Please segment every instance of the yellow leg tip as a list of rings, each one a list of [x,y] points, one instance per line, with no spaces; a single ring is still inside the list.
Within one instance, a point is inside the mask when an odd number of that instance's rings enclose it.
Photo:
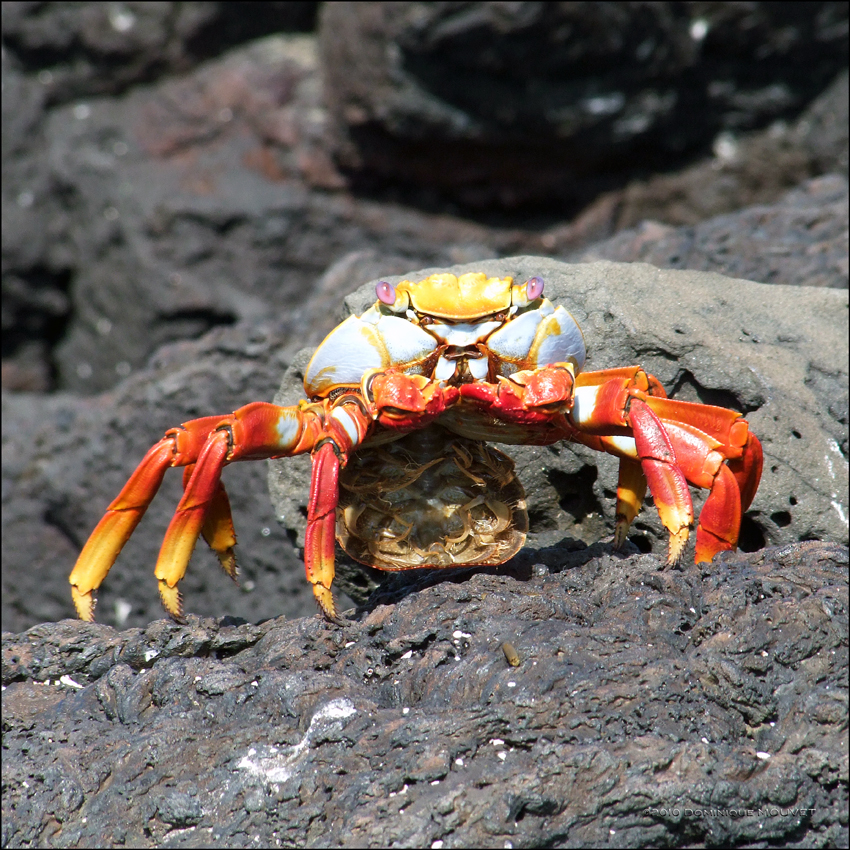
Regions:
[[[626,541],[631,522],[626,517],[621,514],[618,514],[616,520],[613,545],[616,550],[620,550]]]
[[[670,534],[667,563],[668,567],[678,564],[683,554],[689,538],[689,528],[685,526],[677,532]]]
[[[96,599],[92,591],[82,592],[73,584],[71,587],[72,598],[74,602],[77,613],[80,619],[90,622],[94,622],[94,610],[96,603]]]
[[[232,580],[238,584],[238,567],[236,563],[235,554],[232,547],[222,551],[216,551],[221,567],[224,571]]]
[[[171,588],[164,579],[159,580],[159,589],[160,595],[164,608],[171,617],[178,622],[183,622],[183,603],[182,596],[176,586]]]
[[[342,625],[344,621],[337,613],[332,592],[327,588],[319,584],[314,584],[313,589],[314,595],[322,613],[327,620],[338,625]]]

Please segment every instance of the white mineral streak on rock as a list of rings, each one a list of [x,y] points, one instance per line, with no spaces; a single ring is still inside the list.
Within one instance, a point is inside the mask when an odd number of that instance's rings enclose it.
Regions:
[[[343,720],[357,712],[351,701],[345,698],[333,700],[320,708],[311,719],[310,725],[302,740],[293,746],[282,748],[272,746],[260,745],[251,748],[238,764],[237,769],[246,770],[260,779],[272,783],[282,783],[289,779],[300,766],[301,758],[308,749],[312,738],[319,729],[336,720]]]

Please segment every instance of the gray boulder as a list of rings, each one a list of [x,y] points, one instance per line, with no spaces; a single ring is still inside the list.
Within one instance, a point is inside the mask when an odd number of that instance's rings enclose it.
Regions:
[[[587,370],[640,364],[659,379],[673,398],[723,406],[743,413],[764,447],[765,467],[759,491],[742,524],[740,547],[745,550],[814,539],[844,542],[847,538],[848,438],[847,291],[760,284],[705,272],[661,270],[648,265],[601,262],[570,265],[542,257],[516,257],[386,277],[389,282],[422,278],[436,271],[462,273],[477,270],[523,280],[536,275],[544,278],[548,298],[567,307],[582,327],[589,352]],[[507,447],[528,495],[532,548],[558,543],[572,548],[611,539],[614,523],[617,459],[580,446],[561,443],[550,447]],[[309,457],[271,461],[269,482],[279,521],[303,543],[310,472]],[[668,538],[652,505],[647,503],[633,525],[630,539],[642,551],[664,556]],[[275,402],[292,405],[303,396],[303,372],[311,352],[299,352],[287,371]],[[374,282],[364,285],[345,300],[346,310],[359,314],[375,301]],[[695,511],[701,507],[705,493],[695,492]]]

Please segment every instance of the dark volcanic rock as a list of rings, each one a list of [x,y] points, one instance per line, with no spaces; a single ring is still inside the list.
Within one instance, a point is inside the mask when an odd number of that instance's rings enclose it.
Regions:
[[[185,627],[161,620],[126,632],[66,620],[3,636],[3,846],[207,846],[634,847],[730,846],[847,847],[847,547],[808,543],[720,557],[712,565],[664,571],[654,555],[615,556],[558,549],[550,570],[540,564],[523,575],[479,574],[384,592],[341,629],[313,618],[252,624],[191,618]],[[507,640],[517,649],[520,666],[510,667],[501,648]]]
[[[846,289],[848,285],[848,187],[846,175],[828,175],[808,181],[774,204],[751,207],[690,226],[675,228],[649,221],[634,229],[625,230],[608,240],[596,244],[572,258],[588,261],[605,259],[626,262],[646,262],[659,267],[710,271],[765,283],[778,283],[799,286],[823,286]]]
[[[328,102],[339,160],[362,181],[405,182],[479,207],[547,202],[574,212],[603,190],[620,187],[637,175],[677,168],[708,152],[718,134],[756,129],[797,115],[846,66],[846,7],[831,3],[804,6],[767,4],[489,3],[445,4],[405,3],[326,3],[320,15],[320,36]]]
[[[236,44],[280,30],[312,30],[318,3],[306,2],[244,2],[239,9],[227,3],[196,2],[186,3],[129,2],[118,4],[95,2],[11,2],[2,4],[3,46],[25,70],[40,72],[40,84],[51,102],[60,103],[94,94],[119,93],[134,85],[165,75],[184,72],[201,60]]]
[[[144,363],[159,346],[176,340],[196,338],[212,328],[242,321],[259,322],[306,305],[317,281],[330,267],[355,252],[372,251],[381,256],[407,258],[406,268],[427,262],[453,263],[515,251],[531,239],[517,230],[488,228],[448,215],[429,215],[392,205],[353,199],[333,165],[322,141],[325,123],[314,40],[301,34],[265,38],[200,66],[188,74],[133,89],[122,97],[92,98],[39,113],[45,95],[36,82],[11,66],[3,70],[10,79],[10,144],[4,148],[3,196],[4,346],[7,385],[19,390],[57,388],[89,393],[106,390]]]
[[[675,171],[632,180],[624,188],[604,193],[585,208],[574,220],[550,227],[541,237],[547,251],[564,258],[571,258],[576,250],[605,239],[624,229],[640,226],[648,220],[671,226],[692,226],[721,215],[756,205],[784,204],[783,196],[812,177],[841,174],[846,180],[848,168],[848,75],[845,69],[794,122],[776,121],[764,130],[745,132],[724,131],[715,138],[711,154]],[[641,234],[641,242],[653,238],[654,229],[650,234]],[[846,220],[846,208],[839,211],[838,220]],[[763,276],[756,273],[751,279],[762,280]]]

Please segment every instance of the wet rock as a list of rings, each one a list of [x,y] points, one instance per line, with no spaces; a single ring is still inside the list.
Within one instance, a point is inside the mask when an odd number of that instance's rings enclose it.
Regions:
[[[595,846],[616,839],[624,846],[695,844],[808,847],[847,845],[847,547],[812,542],[720,556],[713,564],[665,570],[653,555],[560,550],[550,570],[452,575],[431,571],[431,580],[411,588],[399,576],[343,627],[330,626],[317,617],[239,625],[190,617],[186,627],[163,621],[127,631],[68,621],[3,636],[4,842],[11,847],[50,843],[91,847],[109,834],[116,844],[198,847],[288,844],[350,846]],[[500,648],[507,639],[518,649],[521,665],[512,668]]]

